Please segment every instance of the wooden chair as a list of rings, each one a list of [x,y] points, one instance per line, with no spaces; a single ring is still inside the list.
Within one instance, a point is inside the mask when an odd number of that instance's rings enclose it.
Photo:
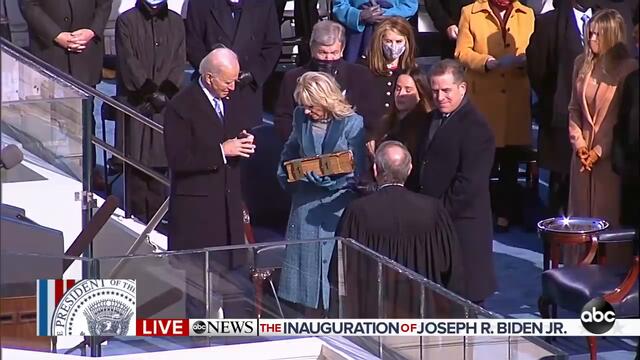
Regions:
[[[633,231],[603,232],[589,242],[589,247],[583,259],[575,266],[568,266],[546,270],[542,274],[542,295],[538,301],[539,312],[543,318],[551,318],[549,309],[556,305],[573,313],[580,314],[585,304],[595,298],[601,297],[613,306],[617,318],[636,318],[640,315],[638,287],[638,276],[640,272],[640,259],[636,250],[631,269],[626,269],[615,265],[605,264],[592,264],[598,250],[598,246],[608,243],[614,243],[638,241],[637,234]],[[597,336],[587,337],[591,360],[597,360]]]

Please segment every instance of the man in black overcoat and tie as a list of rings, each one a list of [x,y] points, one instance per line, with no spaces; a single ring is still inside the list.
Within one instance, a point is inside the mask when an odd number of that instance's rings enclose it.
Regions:
[[[462,295],[468,299],[480,304],[497,289],[494,267],[492,245],[492,218],[489,187],[490,174],[494,160],[495,146],[494,136],[486,120],[466,97],[467,84],[464,80],[464,67],[458,62],[447,58],[433,65],[429,72],[429,77],[433,103],[437,109],[428,114],[425,138],[419,146],[419,189],[421,193],[441,199],[453,221],[460,244],[465,271],[465,287]]]
[[[239,114],[238,98],[234,92],[239,73],[238,58],[230,49],[218,48],[204,57],[199,67],[199,78],[179,92],[165,107],[164,120],[164,133],[165,151],[171,178],[168,237],[168,250],[184,250],[244,244],[240,175],[240,165],[241,159],[250,157],[254,152],[253,136],[245,131],[250,125],[246,118]],[[216,251],[209,254],[209,271],[215,279],[212,292],[222,294],[223,298],[245,292],[242,283],[248,281],[248,266],[246,254],[240,251]],[[180,267],[186,267],[190,281],[201,283],[205,273],[204,254],[200,253],[192,256],[173,257]],[[205,316],[202,289],[197,289],[199,296],[192,293],[188,299],[188,316],[193,317]],[[241,308],[232,309],[224,303],[225,317],[242,315]]]
[[[217,47],[224,46],[234,51],[238,57],[241,73],[239,77],[235,96],[240,99],[241,112],[240,116],[248,119],[251,127],[258,125],[262,122],[262,87],[273,71],[281,53],[281,42],[280,27],[273,1],[255,0],[190,0],[185,21],[187,53],[187,59],[196,70],[204,56]]]

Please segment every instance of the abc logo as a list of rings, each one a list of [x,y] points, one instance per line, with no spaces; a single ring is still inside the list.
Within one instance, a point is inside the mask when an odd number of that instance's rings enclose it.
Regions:
[[[592,333],[597,334],[603,334],[610,330],[613,326],[616,319],[616,316],[612,305],[607,302],[602,298],[594,298],[583,307],[580,317],[582,323],[585,328]]]
[[[204,333],[207,327],[205,323],[202,321],[197,321],[192,325],[192,329],[196,334],[200,334]]]

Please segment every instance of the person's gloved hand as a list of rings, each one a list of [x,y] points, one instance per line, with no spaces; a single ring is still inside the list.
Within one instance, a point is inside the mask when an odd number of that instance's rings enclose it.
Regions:
[[[500,68],[506,69],[524,66],[526,63],[526,56],[524,55],[507,55],[502,57],[498,60],[498,64]]]
[[[237,82],[237,85],[241,88],[245,87],[253,83],[254,82],[254,78],[251,72],[240,72]]]
[[[305,174],[306,179],[311,183],[316,185],[317,186],[327,188],[336,185],[337,181],[333,180],[328,176],[319,176],[312,171]]]
[[[160,92],[155,92],[149,96],[148,101],[153,107],[155,111],[155,112],[159,113],[163,110],[167,103],[169,99],[166,95]]]
[[[140,105],[137,109],[138,112],[143,115],[147,117],[152,117],[155,112],[156,112],[153,105],[148,101],[146,101]]]

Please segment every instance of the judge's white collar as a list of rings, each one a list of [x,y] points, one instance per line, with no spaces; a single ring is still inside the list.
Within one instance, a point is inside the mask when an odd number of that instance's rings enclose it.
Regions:
[[[389,186],[397,186],[404,187],[404,184],[400,183],[389,183],[381,185],[378,188],[378,190],[382,189]]]

